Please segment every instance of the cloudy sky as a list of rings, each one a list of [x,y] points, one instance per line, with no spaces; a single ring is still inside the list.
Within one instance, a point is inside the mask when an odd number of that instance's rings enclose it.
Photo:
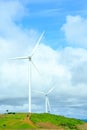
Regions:
[[[45,31],[45,33],[32,59],[34,63],[37,67],[39,71],[39,74],[32,64],[32,112],[45,112],[45,99],[44,95],[42,95],[33,91],[34,90],[45,92],[48,92],[52,87],[56,88],[49,94],[49,98],[51,107],[51,113],[62,115],[70,117],[81,118],[87,119],[87,1],[85,0],[81,1],[77,0],[0,0],[0,113],[5,113],[8,108],[9,111],[22,112],[28,112],[28,60],[9,60],[9,58],[19,57],[22,56],[26,56],[30,54],[42,32]]]

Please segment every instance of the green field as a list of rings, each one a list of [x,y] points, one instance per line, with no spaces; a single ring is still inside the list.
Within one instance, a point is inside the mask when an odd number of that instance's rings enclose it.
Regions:
[[[87,124],[83,122],[82,121],[71,118],[67,118],[63,116],[61,116],[50,114],[43,113],[41,114],[31,113],[33,114],[23,113],[17,113],[11,114],[11,113],[9,114],[0,114],[0,130],[3,129],[8,129],[8,130],[12,129],[16,129],[20,130],[24,129],[28,130],[26,129],[43,129],[41,128],[47,129],[51,129],[66,130],[87,130],[87,129],[79,129],[82,128]]]

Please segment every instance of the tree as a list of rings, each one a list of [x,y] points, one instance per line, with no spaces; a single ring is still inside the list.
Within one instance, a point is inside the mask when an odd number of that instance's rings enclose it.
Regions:
[[[8,113],[8,110],[5,111]]]

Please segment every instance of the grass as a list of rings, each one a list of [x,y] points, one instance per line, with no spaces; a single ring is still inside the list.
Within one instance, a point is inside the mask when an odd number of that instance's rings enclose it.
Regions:
[[[77,126],[83,124],[83,122],[82,121],[71,118],[67,118],[63,116],[52,115],[48,114],[32,114],[31,119],[34,123],[43,122],[49,122],[57,126],[62,126],[63,128],[76,129],[77,130],[78,129]]]
[[[28,122],[24,122],[24,120],[27,114],[22,113],[18,113],[14,115],[12,114],[3,114],[1,118],[0,119],[0,128],[5,128],[9,129],[7,128],[11,129],[16,128],[14,129],[19,128],[32,128],[31,124],[30,126]]]
[[[27,117],[27,113],[17,113],[15,114],[4,114],[0,115],[0,130],[3,129],[20,129],[35,128],[41,128],[38,125],[38,123],[49,123],[57,127],[61,127],[60,126],[65,130],[79,130],[78,127],[80,125],[84,124],[84,122],[82,122],[82,121],[71,118],[67,118],[63,116],[60,116],[51,114],[41,113],[43,114],[32,113],[29,119]],[[43,126],[44,129],[47,126]]]

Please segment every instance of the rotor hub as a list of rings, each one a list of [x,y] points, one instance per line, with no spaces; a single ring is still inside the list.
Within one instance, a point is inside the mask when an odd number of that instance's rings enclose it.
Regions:
[[[31,61],[31,57],[29,57],[29,61]]]

